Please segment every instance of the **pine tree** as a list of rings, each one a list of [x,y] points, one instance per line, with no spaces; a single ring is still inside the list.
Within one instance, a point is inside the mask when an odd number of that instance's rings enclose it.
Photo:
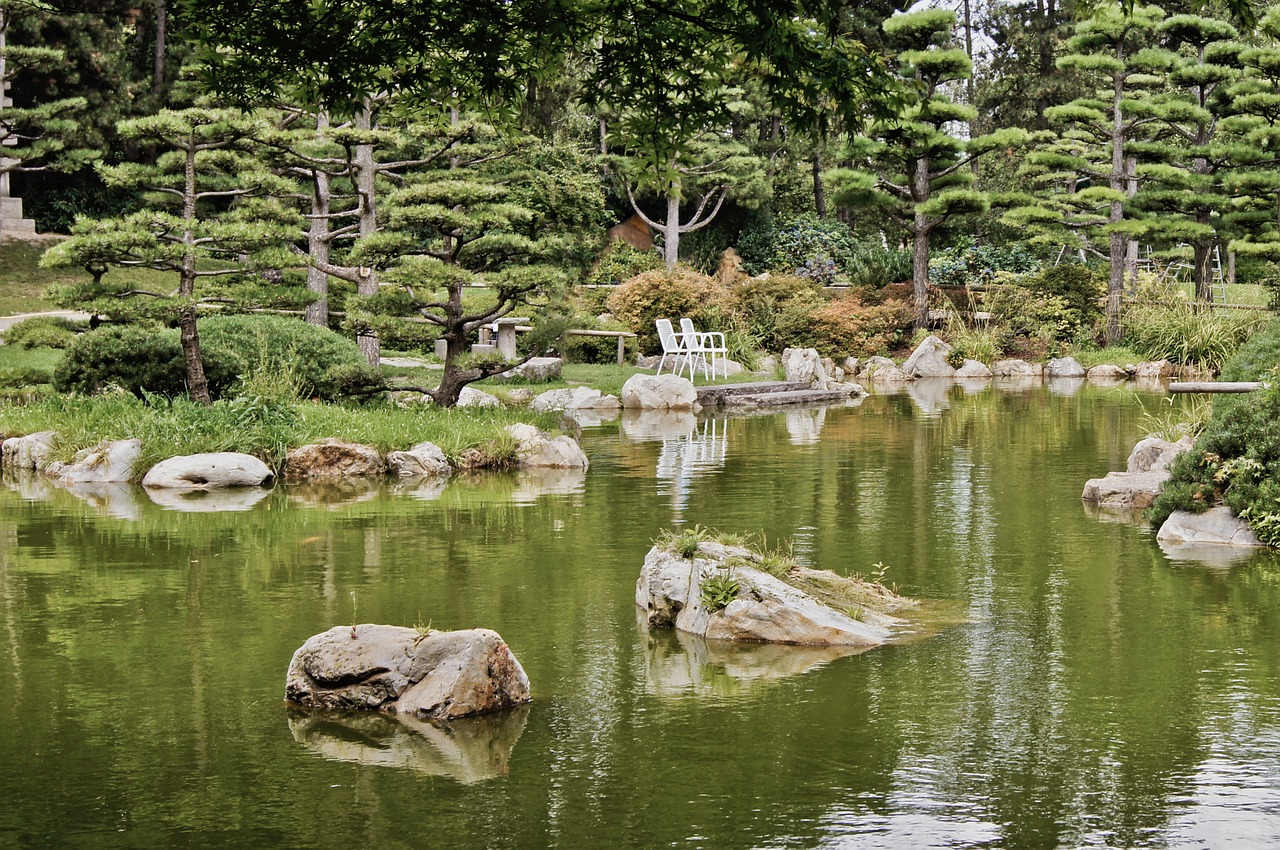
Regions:
[[[62,304],[121,319],[149,316],[175,322],[180,329],[190,398],[202,404],[210,403],[196,321],[200,297],[213,294],[200,282],[221,279],[235,283],[234,301],[265,300],[259,270],[278,270],[290,261],[286,243],[298,231],[297,215],[273,198],[292,189],[267,169],[259,158],[248,152],[247,141],[261,127],[237,110],[197,107],[121,122],[120,136],[164,150],[153,164],[99,165],[99,171],[108,185],[141,192],[147,208],[118,218],[77,221],[71,239],[50,248],[42,259],[42,266],[81,266],[95,272],[92,282],[68,287],[58,295]],[[152,269],[177,273],[177,289],[163,292],[140,290],[127,280],[104,279],[109,267]]]
[[[968,78],[973,68],[964,50],[947,47],[955,24],[955,14],[940,8],[896,15],[883,24],[890,43],[898,48],[899,100],[895,114],[876,119],[848,144],[847,158],[856,167],[831,173],[840,201],[852,206],[872,207],[888,214],[910,234],[913,242],[913,284],[916,327],[924,327],[928,321],[928,270],[931,236],[937,227],[958,215],[986,211],[989,203],[987,195],[972,188],[971,162],[989,151],[1017,146],[1029,138],[1024,130],[1008,129],[967,141],[952,135],[948,128],[955,122],[970,122],[974,115],[973,108],[952,102],[947,86]]]

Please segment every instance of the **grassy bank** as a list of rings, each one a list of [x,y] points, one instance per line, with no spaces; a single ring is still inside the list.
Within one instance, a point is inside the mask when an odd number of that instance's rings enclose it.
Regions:
[[[455,463],[467,454],[472,464],[479,457],[496,466],[511,461],[515,446],[503,428],[524,421],[554,432],[557,422],[555,415],[536,415],[525,409],[442,409],[428,406],[403,408],[388,405],[348,406],[309,402],[281,403],[246,396],[205,407],[187,401],[155,398],[144,401],[123,393],[92,397],[47,397],[25,404],[0,404],[0,436],[14,436],[52,429],[60,435],[56,453],[61,460],[103,440],[138,438],[142,444],[140,471],[169,456],[221,451],[236,451],[255,455],[279,470],[289,449],[325,438],[338,438],[372,446],[383,452],[406,449],[424,440],[438,444]]]

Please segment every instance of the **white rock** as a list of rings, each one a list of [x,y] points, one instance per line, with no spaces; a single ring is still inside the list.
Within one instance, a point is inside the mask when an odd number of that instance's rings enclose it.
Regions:
[[[960,369],[956,370],[955,378],[989,378],[993,376],[992,370],[986,365],[978,361],[970,359],[966,359]]]
[[[206,490],[231,487],[253,487],[269,485],[274,481],[274,472],[258,458],[246,454],[230,452],[220,452],[172,457],[162,461],[151,468],[144,477],[142,483],[144,487],[152,488],[194,490]]]
[[[511,378],[516,377],[531,381],[544,382],[560,378],[562,373],[563,359],[556,357],[535,357],[502,374],[503,377]]]
[[[566,389],[552,390],[539,395],[530,402],[530,409],[535,412],[548,412],[558,410],[589,410],[600,409],[615,410],[622,407],[617,397],[603,394],[597,389],[588,387],[574,387]]]
[[[506,431],[519,442],[517,453],[519,465],[525,467],[576,468],[587,469],[588,460],[578,443],[571,437],[562,435],[552,438],[534,426],[523,423],[507,426]]]
[[[456,407],[498,408],[503,406],[501,401],[497,396],[466,385],[460,392]]]
[[[1045,376],[1052,378],[1078,378],[1085,377],[1086,371],[1073,357],[1053,358],[1045,365]]]
[[[903,620],[866,609],[861,621],[823,604],[789,584],[746,563],[751,554],[745,549],[704,542],[692,561],[655,546],[647,554],[636,589],[636,601],[650,626],[670,627],[714,640],[757,641],[803,645],[877,646],[886,642]],[[740,585],[739,596],[718,612],[709,612],[702,599],[701,581],[729,573],[724,566],[731,558],[737,560],[731,575]],[[835,574],[809,570],[810,574],[840,581]]]
[[[386,458],[387,466],[391,474],[401,477],[446,476],[452,474],[452,467],[442,449],[430,442],[423,442],[413,446],[408,450],[390,452]]]
[[[1209,544],[1257,547],[1265,546],[1244,520],[1234,516],[1226,506],[1217,506],[1199,514],[1183,511],[1174,511],[1162,525],[1157,535],[1158,540],[1171,543]]]
[[[629,378],[622,388],[621,404],[626,409],[676,410],[697,410],[697,394],[693,383],[684,378],[674,375],[666,374],[655,376],[637,374]]]
[[[373,624],[337,626],[308,639],[292,656],[287,675],[286,700],[311,708],[378,710],[421,718],[452,719],[526,703],[530,700],[529,682],[524,670],[498,634],[486,629],[420,633],[417,629]]]
[[[134,475],[134,470],[140,451],[140,441],[136,439],[115,441],[105,441],[92,448],[82,450],[75,455],[72,462],[68,464],[52,463],[46,469],[47,473],[67,483],[109,483],[130,481]]]
[[[508,391],[507,396],[509,403],[515,406],[529,405],[535,396],[534,392],[528,388],[520,387]]]
[[[924,378],[954,377],[956,371],[947,361],[947,357],[953,349],[950,345],[936,336],[930,335],[921,342],[901,367],[903,372],[910,376]]]
[[[43,431],[23,436],[6,439],[0,447],[0,466],[16,469],[35,470],[43,468],[57,439],[57,433],[53,431]]]
[[[785,380],[789,382],[801,382],[809,384],[820,384],[825,382],[829,376],[817,351],[811,348],[799,349],[788,348],[783,351],[782,358],[783,366],[785,370]]]

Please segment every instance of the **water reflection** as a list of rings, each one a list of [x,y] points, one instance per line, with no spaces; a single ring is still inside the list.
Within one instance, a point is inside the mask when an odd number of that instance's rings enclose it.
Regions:
[[[248,511],[271,494],[269,489],[260,487],[238,487],[212,490],[178,490],[154,488],[144,488],[144,492],[153,503],[168,510],[196,513],[228,511]]]
[[[826,417],[826,407],[787,411],[784,415],[784,422],[791,444],[800,446],[816,444],[820,440]]]
[[[1270,558],[1270,553],[1258,547],[1249,547],[1188,542],[1175,542],[1157,539],[1157,544],[1166,557],[1172,562],[1182,562],[1195,566],[1225,569],[1242,565],[1256,558]]]
[[[672,511],[677,522],[688,507],[694,479],[724,468],[727,455],[727,435],[729,419],[710,417],[702,419],[686,411],[640,411],[626,410],[621,419],[621,432],[634,442],[661,442],[655,473],[658,481],[668,483],[659,491],[670,495]]]
[[[1054,377],[1046,379],[1046,385],[1048,390],[1051,394],[1063,397],[1069,397],[1073,396],[1083,388],[1086,382],[1085,377]]]
[[[945,411],[950,409],[951,405],[949,398],[951,390],[955,383],[952,379],[940,378],[918,379],[906,386],[906,393],[925,417],[938,417]]]
[[[837,659],[863,652],[865,647],[835,646],[803,646],[735,643],[722,641],[708,641],[702,637],[671,629],[655,629],[648,626],[642,612],[637,617],[645,650],[647,692],[660,696],[713,695],[729,695],[741,693],[760,683],[801,675],[821,667]]]
[[[292,707],[288,708],[288,726],[293,739],[308,749],[328,759],[372,766],[402,768],[433,776],[446,776],[465,784],[507,775],[512,750],[524,731],[530,709],[527,705],[473,717],[433,723],[401,715],[391,716],[375,712],[327,713],[310,712]]]
[[[59,482],[55,483],[67,492],[96,509],[101,514],[119,519],[132,520],[138,519],[142,516],[141,497],[141,487],[124,483]]]

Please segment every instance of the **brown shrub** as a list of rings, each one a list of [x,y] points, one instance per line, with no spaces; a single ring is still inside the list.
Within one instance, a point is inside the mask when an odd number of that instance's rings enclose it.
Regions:
[[[880,303],[865,304],[861,293],[850,292],[817,307],[796,305],[784,311],[779,321],[780,335],[785,337],[785,344],[794,347],[813,347],[825,356],[838,357],[847,355],[866,356],[888,351],[910,330],[913,318],[911,302],[897,299],[887,299]]]

